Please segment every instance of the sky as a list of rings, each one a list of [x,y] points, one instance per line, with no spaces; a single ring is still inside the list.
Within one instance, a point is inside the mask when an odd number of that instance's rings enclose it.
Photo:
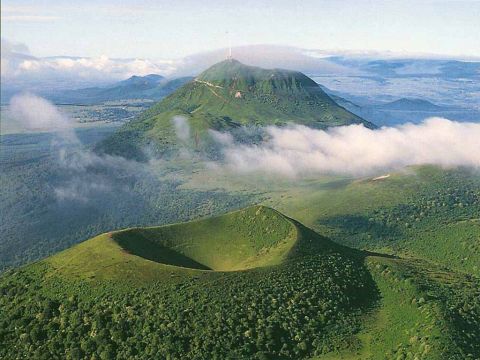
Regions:
[[[13,42],[26,44],[33,55],[41,57],[62,55],[95,57],[169,59],[232,45],[265,44],[289,45],[306,49],[366,50],[438,54],[453,56],[480,56],[480,0],[409,0],[397,1],[363,0],[305,0],[301,1],[283,0],[274,1],[256,0],[229,1],[211,0],[153,0],[109,0],[103,1],[97,0],[1,0],[1,36]]]

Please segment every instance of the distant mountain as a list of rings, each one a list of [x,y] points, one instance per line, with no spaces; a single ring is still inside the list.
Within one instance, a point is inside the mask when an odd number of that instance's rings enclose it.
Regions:
[[[160,75],[154,74],[144,76],[133,76],[127,79],[106,87],[95,87],[73,90],[69,90],[49,96],[49,99],[58,103],[95,104],[107,101],[112,101],[130,99],[140,99],[159,100],[192,79],[187,77],[169,80]]]
[[[111,137],[99,145],[98,149],[105,152],[130,157],[141,157],[140,147],[148,145],[162,152],[179,144],[176,138],[172,118],[179,115],[185,118],[191,129],[190,137],[183,142],[182,146],[190,146],[196,149],[209,147],[208,130],[230,131],[243,125],[249,126],[284,125],[291,123],[300,124],[319,129],[325,129],[329,127],[353,124],[363,124],[367,127],[374,128],[373,124],[348,111],[336,103],[311,79],[302,73],[288,70],[276,69],[269,70],[257,67],[245,65],[235,60],[226,60],[212,66],[197,77],[151,108],[135,120],[127,124]]]
[[[350,94],[346,94],[332,90],[322,85],[320,85],[325,92],[338,104],[353,113],[364,119],[374,123],[378,126],[395,126],[407,123],[420,123],[429,117],[443,117],[457,121],[464,121],[477,122],[479,117],[479,112],[471,109],[446,105],[438,105],[426,100],[418,98],[402,98],[393,101],[382,103],[363,103],[361,99],[357,99]]]
[[[354,69],[358,72],[371,76],[375,75],[386,78],[431,77],[449,79],[459,78],[480,79],[480,62],[476,59],[469,61],[462,61],[449,59],[421,58],[401,58],[379,59],[378,57],[362,56],[349,55],[337,56],[326,57],[326,60],[349,69]]]
[[[379,109],[386,110],[411,111],[438,111],[445,110],[445,108],[441,106],[436,105],[426,100],[413,98],[414,99],[405,98],[397,100],[384,104],[379,105],[375,106]]]
[[[477,122],[479,117],[479,112],[472,109],[467,109],[459,107],[438,105],[426,100],[418,98],[402,98],[394,101],[378,104],[365,104],[359,105],[355,102],[346,99],[342,96],[336,95],[339,93],[332,93],[329,89],[324,88],[337,103],[353,113],[365,119],[374,123],[378,126],[395,126],[407,123],[413,123],[417,124],[422,122],[429,117],[443,117],[457,121],[464,121]],[[348,97],[348,94],[344,95]]]
[[[144,89],[149,89],[153,87],[166,80],[163,76],[156,74],[151,74],[143,76],[137,76],[135,75],[125,80],[118,82],[115,87],[124,87],[141,90]]]

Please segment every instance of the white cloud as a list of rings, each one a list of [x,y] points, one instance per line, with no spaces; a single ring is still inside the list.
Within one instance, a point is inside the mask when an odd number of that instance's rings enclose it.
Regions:
[[[210,136],[218,143],[221,145],[225,146],[229,146],[233,144],[234,140],[233,136],[229,133],[224,133],[214,130],[210,129],[209,132]]]
[[[10,87],[33,91],[39,89],[47,89],[76,88],[108,83],[125,79],[133,75],[141,75],[155,74],[168,75],[176,70],[175,61],[156,61],[145,59],[114,59],[104,55],[96,57],[71,57],[65,56],[38,58],[31,55],[26,45],[2,38],[1,49],[1,70],[2,84],[5,88]]]
[[[480,168],[480,123],[461,123],[441,118],[430,118],[418,125],[408,124],[397,127],[387,127],[371,130],[359,125],[332,128],[326,131],[318,130],[298,125],[285,128],[269,127],[265,130],[269,139],[260,145],[240,145],[225,137],[219,142],[223,144],[224,161],[222,166],[236,172],[245,173],[257,172],[271,174],[277,174],[290,177],[324,174],[339,174],[368,175],[388,170],[397,169],[410,165],[433,164],[445,167],[465,166]]]
[[[56,107],[46,100],[35,95],[26,93],[14,96],[10,101],[9,114],[11,119],[16,122],[20,128],[30,131],[41,131],[56,132],[61,134],[61,138],[69,143],[79,143],[74,132],[72,121],[64,114],[59,111]]]
[[[306,73],[314,73],[318,75],[330,75],[334,74],[351,75],[360,75],[363,73],[355,69],[346,67],[318,56],[313,56],[307,51],[297,48],[289,46],[271,45],[249,45],[245,46],[237,46],[232,48],[232,56],[237,60],[249,65],[253,65],[268,68],[282,68],[305,72]],[[216,63],[225,59],[229,50],[225,48],[200,53],[185,57],[177,62],[177,68],[176,73],[179,75],[195,75]]]
[[[143,164],[120,157],[107,155],[99,155],[85,148],[76,135],[73,121],[66,115],[62,113],[52,104],[43,98],[29,94],[24,94],[13,97],[9,108],[10,116],[17,121],[25,128],[31,131],[47,131],[54,134],[51,145],[57,161],[60,180],[50,187],[58,201],[73,201],[86,203],[103,195],[110,194],[117,194],[130,191],[121,180],[128,178],[136,179],[150,175],[151,168],[157,163]]]
[[[187,141],[190,137],[190,126],[187,119],[185,117],[181,116],[175,116],[172,118],[172,122],[174,126],[176,135],[179,140],[184,142]]]
[[[159,74],[163,74],[173,71],[169,62],[156,63],[149,60],[141,59],[112,59],[104,55],[93,58],[76,58],[66,57],[38,58],[26,59],[19,62],[17,66],[6,75],[13,77],[43,75],[48,75],[60,77],[75,76],[82,78],[108,79],[117,80],[124,79],[133,75],[145,75],[154,73]]]

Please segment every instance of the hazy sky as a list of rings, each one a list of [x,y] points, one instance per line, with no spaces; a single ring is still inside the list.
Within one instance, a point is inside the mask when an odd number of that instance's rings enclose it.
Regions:
[[[282,0],[276,1],[254,0],[229,1],[211,0],[171,0],[167,1],[99,0],[2,0],[2,36],[12,41],[25,43],[36,56],[60,55],[161,58],[181,57],[193,53],[228,46],[228,30],[233,45],[257,44],[279,44],[316,49],[384,50],[459,55],[480,55],[480,0],[455,1],[429,0],[380,1],[370,0]]]

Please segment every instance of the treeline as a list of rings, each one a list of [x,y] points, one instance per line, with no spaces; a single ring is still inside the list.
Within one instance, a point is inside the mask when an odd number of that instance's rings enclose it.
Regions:
[[[165,281],[125,292],[114,284],[105,285],[101,293],[84,284],[75,284],[53,278],[41,279],[48,270],[39,265],[4,277],[0,282],[0,308],[0,357],[27,357],[39,359],[65,358],[70,359],[184,359],[224,359],[228,358],[253,359],[295,359],[306,358],[357,345],[352,336],[360,328],[360,315],[372,305],[377,297],[373,282],[361,261],[334,254],[323,256],[313,256],[275,267],[232,273],[210,273],[211,275],[191,278],[184,281]]]

